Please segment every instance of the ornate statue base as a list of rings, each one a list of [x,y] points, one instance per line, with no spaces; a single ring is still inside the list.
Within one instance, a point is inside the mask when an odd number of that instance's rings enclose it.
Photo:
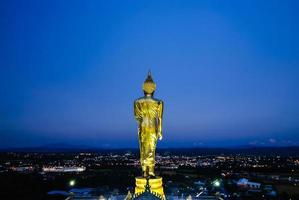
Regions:
[[[150,188],[150,192],[157,194],[163,198],[161,199],[165,199],[165,197],[163,187],[162,177],[155,176],[157,177],[148,178],[148,183]],[[144,192],[146,188],[147,180],[145,177],[136,177],[135,180],[135,194],[140,194]]]

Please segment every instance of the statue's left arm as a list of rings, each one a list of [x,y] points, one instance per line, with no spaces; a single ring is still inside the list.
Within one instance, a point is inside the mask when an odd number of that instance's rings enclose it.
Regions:
[[[158,107],[158,131],[157,135],[158,133],[158,137],[161,141],[162,139],[162,122],[163,112],[164,104],[163,106],[163,101],[160,101]]]

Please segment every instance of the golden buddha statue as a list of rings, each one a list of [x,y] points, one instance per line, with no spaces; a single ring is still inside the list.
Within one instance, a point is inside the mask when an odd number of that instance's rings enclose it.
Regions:
[[[162,125],[163,105],[163,101],[153,98],[153,95],[156,88],[156,85],[153,80],[150,71],[143,85],[143,89],[145,96],[135,100],[134,105],[134,111],[135,117],[138,123],[138,131],[140,150],[140,161],[143,173],[143,177],[155,176],[154,170],[155,162],[155,153],[157,141],[158,137],[162,141]]]
[[[135,195],[141,194],[145,191],[147,183],[149,184],[150,190],[156,194],[160,195],[161,199],[165,199],[164,191],[162,184],[162,178],[155,176],[154,168],[155,166],[155,155],[157,140],[158,139],[162,140],[162,125],[163,105],[163,101],[153,98],[153,95],[156,88],[156,85],[153,80],[150,71],[143,85],[144,96],[134,101],[134,112],[135,118],[138,123],[138,130],[140,153],[140,160],[143,176],[141,177],[136,177]]]

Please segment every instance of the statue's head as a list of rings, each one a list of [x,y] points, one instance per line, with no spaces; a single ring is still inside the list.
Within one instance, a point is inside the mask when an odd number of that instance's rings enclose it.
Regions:
[[[151,75],[151,72],[149,71],[148,75],[145,81],[144,82],[143,86],[143,90],[146,95],[153,95],[154,92],[156,88],[156,84],[154,82]]]

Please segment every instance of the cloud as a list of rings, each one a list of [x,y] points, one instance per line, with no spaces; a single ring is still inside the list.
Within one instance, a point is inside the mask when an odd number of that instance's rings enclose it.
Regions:
[[[276,139],[272,138],[270,138],[269,141],[271,144],[275,144],[277,142]]]
[[[269,138],[269,139],[262,141],[256,140],[249,142],[249,145],[258,146],[268,145],[275,146],[297,146],[299,145],[299,141],[285,140],[278,140],[274,138]]]
[[[256,140],[254,141],[249,142],[250,145],[256,145],[260,143]]]
[[[193,145],[195,147],[203,146],[204,144],[204,143],[200,141],[198,142],[194,142]]]

